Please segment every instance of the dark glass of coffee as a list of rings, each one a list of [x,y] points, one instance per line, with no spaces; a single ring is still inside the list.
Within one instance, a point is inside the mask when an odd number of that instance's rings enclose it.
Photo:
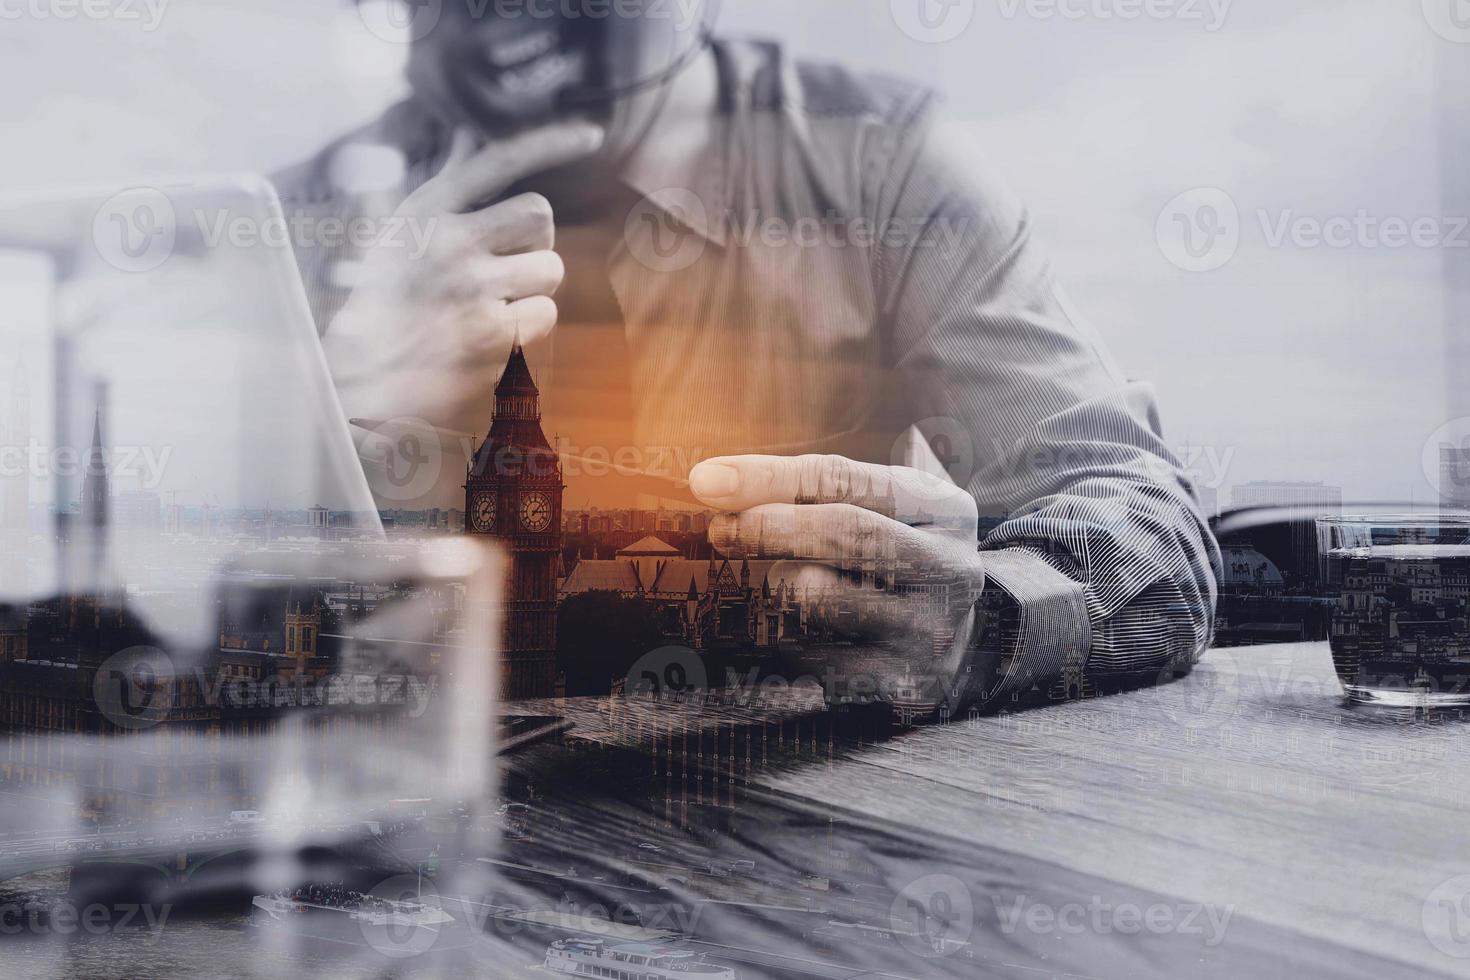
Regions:
[[[1327,591],[1335,600],[1330,637],[1335,669],[1348,695],[1355,700],[1399,707],[1470,705],[1470,515],[1410,515],[1365,517],[1324,517],[1316,522]]]

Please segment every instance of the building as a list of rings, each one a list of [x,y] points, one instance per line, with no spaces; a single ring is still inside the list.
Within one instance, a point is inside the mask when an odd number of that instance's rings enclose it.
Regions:
[[[1338,596],[1330,626],[1334,664],[1344,685],[1380,691],[1393,690],[1432,693],[1464,692],[1470,685],[1470,579],[1463,557],[1394,554],[1390,548],[1374,553],[1355,553],[1332,558],[1328,578]]]
[[[1284,577],[1276,565],[1264,555],[1254,549],[1243,547],[1221,547],[1222,571],[1219,583],[1220,592],[1241,592],[1253,595],[1268,595],[1281,593],[1285,587]]]
[[[14,472],[0,474],[0,594],[20,595],[26,592],[28,584],[27,558],[29,547],[30,474],[27,467],[21,466]],[[19,459],[28,451],[31,439],[29,380],[24,362],[17,361],[8,405],[0,405],[0,410],[6,413],[0,417],[0,451],[14,452]]]
[[[520,346],[516,344],[496,388],[494,413],[487,438],[473,454],[465,485],[465,532],[493,537],[503,543],[509,558],[505,612],[503,696],[511,700],[552,696],[555,690],[557,591],[562,545],[562,502],[564,486],[560,461],[541,428],[539,394]]]
[[[310,536],[325,539],[329,536],[330,514],[328,508],[319,505],[315,505],[307,509],[307,529]]]
[[[81,511],[86,525],[100,533],[104,533],[109,524],[110,500],[110,487],[107,469],[107,456],[102,432],[104,410],[99,392],[99,404],[95,412],[92,439],[85,466],[81,502]]]
[[[1236,509],[1251,507],[1287,507],[1320,508],[1323,514],[1339,513],[1342,505],[1342,488],[1319,482],[1294,482],[1254,481],[1233,487],[1231,493],[1231,505]]]
[[[1439,447],[1439,490],[1441,511],[1470,511],[1470,445],[1458,446],[1442,442]]]
[[[613,592],[626,599],[648,603],[665,637],[699,651],[717,646],[768,648],[777,646],[783,638],[799,635],[806,620],[803,611],[812,605],[782,578],[772,582],[770,573],[779,563],[773,560],[745,560],[733,563],[727,559],[690,560],[659,538],[648,536],[617,551],[614,560],[580,560],[560,586],[560,598],[596,591]]]
[[[115,515],[114,525],[121,530],[158,532],[163,526],[163,506],[161,497],[156,493],[144,490],[117,493],[112,497],[112,504]]]
[[[81,818],[154,820],[184,816],[218,817],[235,809],[259,809],[286,746],[305,780],[341,779],[344,759],[319,748],[326,745],[407,745],[424,737],[403,678],[414,678],[427,692],[439,689],[438,664],[460,622],[454,604],[408,583],[395,587],[394,600],[428,601],[435,615],[432,643],[404,642],[367,624],[360,603],[339,613],[328,607],[314,584],[226,580],[215,597],[218,644],[213,648],[163,651],[160,639],[126,608],[121,594],[60,596],[18,605],[0,604],[0,793],[27,806],[46,807],[63,823]],[[364,676],[386,679],[365,697]],[[353,583],[338,583],[349,594]]]
[[[0,445],[25,452],[31,440],[29,383],[23,362],[17,362],[13,385],[8,405],[0,406],[6,413],[0,420]],[[0,529],[12,530],[29,529],[30,475],[22,469],[19,473],[5,475],[0,481]]]

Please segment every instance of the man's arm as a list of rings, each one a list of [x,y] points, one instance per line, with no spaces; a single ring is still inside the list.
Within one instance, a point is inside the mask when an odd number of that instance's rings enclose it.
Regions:
[[[881,310],[907,419],[945,418],[971,439],[975,466],[966,483],[984,515],[1006,516],[1002,524],[982,539],[988,588],[1010,597],[1015,621],[1005,659],[1012,680],[989,692],[991,699],[1022,686],[1090,674],[1186,670],[1210,643],[1219,556],[1185,473],[1163,441],[1152,389],[1123,377],[1090,326],[1078,317],[1054,281],[1051,265],[1033,236],[1026,213],[1011,194],[985,174],[975,154],[921,121],[901,142],[875,195],[878,226],[894,229],[879,249],[877,275]]]

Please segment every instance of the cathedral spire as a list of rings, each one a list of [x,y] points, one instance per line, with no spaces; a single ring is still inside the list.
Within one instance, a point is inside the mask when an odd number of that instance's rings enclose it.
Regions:
[[[88,455],[82,497],[82,509],[85,523],[97,529],[108,525],[108,501],[110,496],[102,431],[105,393],[99,389],[98,402],[94,417],[94,426],[91,445]]]

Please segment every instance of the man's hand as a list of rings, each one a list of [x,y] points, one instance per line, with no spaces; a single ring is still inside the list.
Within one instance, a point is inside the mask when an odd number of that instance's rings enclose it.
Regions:
[[[699,464],[691,471],[691,489],[704,503],[725,512],[713,520],[708,533],[713,547],[729,558],[783,559],[770,573],[773,587],[782,578],[802,596],[812,595],[805,634],[796,642],[816,648],[826,641],[843,642],[843,662],[828,665],[836,681],[827,687],[829,698],[867,689],[923,715],[954,703],[956,678],[963,670],[974,604],[984,586],[984,571],[977,545],[978,512],[974,499],[960,487],[918,470],[857,462],[836,456],[741,456],[716,458]]]
[[[554,124],[476,149],[468,131],[456,131],[447,161],[439,173],[402,201],[395,214],[429,229],[428,251],[415,258],[400,247],[382,245],[363,257],[352,295],[327,332],[323,346],[347,415],[384,419],[412,417],[449,430],[472,432],[484,425],[493,386],[517,334],[526,343],[547,334],[556,323],[557,309],[552,297],[565,275],[562,261],[554,251],[554,219],[546,198],[529,193],[483,207],[521,178],[586,157],[599,148],[603,131],[589,123]]]

